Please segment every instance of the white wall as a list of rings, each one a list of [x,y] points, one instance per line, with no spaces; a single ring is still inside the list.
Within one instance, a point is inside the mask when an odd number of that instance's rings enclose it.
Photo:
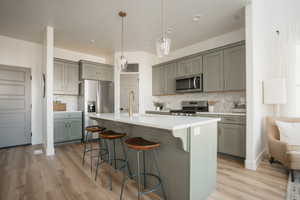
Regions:
[[[246,25],[247,63],[247,100],[248,104],[247,125],[247,154],[246,167],[250,169],[256,169],[262,157],[263,153],[266,149],[265,130],[265,117],[273,114],[273,109],[271,105],[263,105],[263,98],[262,81],[283,76],[282,75],[278,58],[278,37],[276,30],[282,32],[286,31],[284,27],[292,21],[300,19],[295,16],[298,11],[299,5],[299,1],[295,0],[263,0],[254,0],[246,7]]]
[[[41,80],[42,68],[42,60],[43,52],[42,45],[35,43],[30,42],[16,39],[0,35],[0,64],[15,66],[31,68],[32,74],[32,124],[31,122],[32,130],[32,144],[38,144],[42,143],[42,93],[42,84]],[[83,59],[90,60],[94,61],[95,57],[87,54],[77,53],[73,51],[63,50],[55,48],[54,52],[54,56],[66,59],[78,60]],[[105,60],[105,58],[99,57],[95,59],[98,60]]]
[[[139,63],[139,113],[143,113],[147,110],[149,110],[152,106],[152,67],[156,61],[157,57],[151,54],[145,52],[139,51],[135,52],[125,52],[124,54],[129,63]],[[115,54],[115,74],[114,78],[115,84],[115,112],[119,113],[120,111],[120,73],[119,62],[120,53],[118,52],[116,53]]]

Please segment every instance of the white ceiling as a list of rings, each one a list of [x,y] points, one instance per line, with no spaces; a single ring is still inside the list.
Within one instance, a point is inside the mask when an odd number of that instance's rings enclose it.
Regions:
[[[155,52],[155,41],[159,37],[161,32],[160,27],[160,0],[0,0],[0,35],[4,35],[25,40],[36,42],[41,42],[43,29],[47,25],[53,26],[55,30],[55,46],[87,53],[100,56],[110,54],[120,49],[120,41],[121,21],[118,15],[118,11],[124,10],[129,14],[126,18],[125,37],[125,50],[129,51],[142,50],[150,52]],[[166,8],[166,16],[167,26],[171,28],[172,50],[178,49],[230,31],[238,29],[244,26],[244,10],[245,0],[165,0]],[[197,23],[191,19],[198,14],[203,15]],[[95,43],[90,42],[95,39]]]

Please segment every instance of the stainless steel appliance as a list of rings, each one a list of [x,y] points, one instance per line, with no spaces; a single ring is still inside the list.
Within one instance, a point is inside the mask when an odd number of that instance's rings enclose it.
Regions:
[[[83,127],[89,126],[92,125],[96,125],[95,121],[90,119],[88,114],[92,112],[101,113],[113,113],[114,111],[114,83],[110,81],[101,81],[89,80],[85,80],[81,83],[80,88],[79,105],[79,109],[83,111],[84,113]]]
[[[196,92],[203,92],[203,74],[196,74],[198,75],[193,75],[178,77],[176,79],[176,92],[179,93]]]
[[[94,101],[90,102],[88,104],[88,112],[91,113],[96,112],[96,104],[95,106],[96,102]]]
[[[208,112],[208,101],[182,101],[181,106],[182,104],[182,109],[180,110],[172,110],[170,111],[172,115],[190,116],[192,116],[196,114],[198,112]]]

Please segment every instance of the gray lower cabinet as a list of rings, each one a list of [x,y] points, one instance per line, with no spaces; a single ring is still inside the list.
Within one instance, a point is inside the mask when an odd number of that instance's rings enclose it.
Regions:
[[[229,48],[224,50],[224,90],[245,90],[246,88],[246,71],[245,50],[245,46],[236,46],[238,47]]]
[[[246,147],[245,140],[245,134],[246,130],[245,125],[239,124],[229,124],[219,123],[218,126],[218,152],[227,154],[244,158],[245,156],[245,145]]]
[[[113,66],[101,63],[98,63],[82,60],[80,62],[80,78],[83,80],[94,80],[109,81],[113,81],[114,74],[114,70]]]
[[[54,72],[53,79],[54,77],[53,86],[53,93],[55,94],[68,95],[78,95],[79,93],[79,67],[78,63],[61,59],[55,59],[54,62]]]
[[[245,158],[246,150],[246,116],[227,115],[205,114],[201,114],[198,116],[204,117],[221,118],[221,120],[218,124],[218,152],[221,153],[239,157],[244,158]]]
[[[74,114],[70,114],[72,115],[64,114],[60,114],[54,115],[54,142],[57,143],[70,141],[74,140],[78,140],[82,139],[82,115],[81,113],[78,113]]]
[[[208,92],[223,91],[224,87],[223,68],[223,51],[217,51],[219,52],[215,52],[204,55],[203,60],[203,79],[204,92]]]

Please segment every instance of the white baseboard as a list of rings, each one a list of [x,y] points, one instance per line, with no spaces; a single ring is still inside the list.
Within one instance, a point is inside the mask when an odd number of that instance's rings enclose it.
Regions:
[[[259,153],[255,160],[245,160],[245,168],[248,169],[252,170],[256,170],[262,160],[263,160],[266,150],[265,148],[263,151]]]

